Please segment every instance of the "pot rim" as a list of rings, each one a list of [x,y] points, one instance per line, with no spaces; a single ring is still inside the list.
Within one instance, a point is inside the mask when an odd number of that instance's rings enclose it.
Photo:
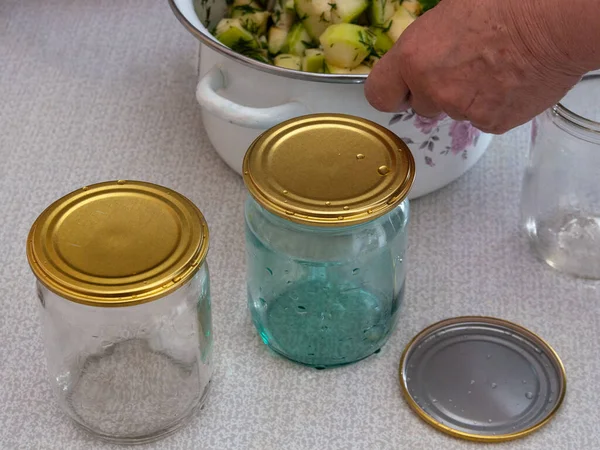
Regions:
[[[182,25],[195,37],[203,44],[216,51],[224,55],[245,65],[267,73],[293,79],[297,79],[305,81],[318,82],[348,84],[363,84],[367,78],[367,74],[357,75],[331,74],[324,74],[305,72],[282,68],[255,60],[235,52],[229,48],[212,38],[207,36],[208,31],[200,29],[193,25],[182,12],[179,7],[176,0],[168,0],[170,6],[174,14]]]

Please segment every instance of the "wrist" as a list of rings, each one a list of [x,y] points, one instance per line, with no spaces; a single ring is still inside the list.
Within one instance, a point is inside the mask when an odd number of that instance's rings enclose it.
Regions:
[[[516,45],[520,46],[526,55],[542,70],[548,70],[570,76],[579,77],[592,70],[600,68],[600,28],[598,22],[600,7],[600,0],[501,0],[499,5]]]

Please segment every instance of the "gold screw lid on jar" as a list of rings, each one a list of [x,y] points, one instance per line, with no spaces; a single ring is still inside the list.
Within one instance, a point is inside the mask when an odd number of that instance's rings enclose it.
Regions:
[[[245,183],[251,195],[268,211],[297,223],[319,226],[346,226],[369,221],[390,211],[405,199],[411,187],[415,173],[415,163],[410,150],[402,140],[386,128],[368,120],[348,115],[334,114],[315,114],[288,120],[266,131],[254,141],[246,154],[243,166]]]
[[[30,231],[27,243],[27,257],[32,270],[41,283],[61,297],[79,303],[96,306],[128,306],[148,302],[165,296],[182,286],[193,276],[204,261],[208,250],[209,237],[207,224],[200,210],[187,198],[167,188],[144,182],[118,180],[97,184],[77,190],[54,202],[37,218]]]

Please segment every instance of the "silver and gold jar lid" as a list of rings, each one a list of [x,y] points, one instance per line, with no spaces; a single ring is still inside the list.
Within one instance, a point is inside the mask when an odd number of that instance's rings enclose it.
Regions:
[[[534,333],[516,324],[497,318],[474,316],[443,320],[428,327],[415,336],[405,349],[400,362],[400,382],[404,396],[410,407],[426,422],[441,431],[455,437],[478,442],[503,442],[523,437],[539,429],[555,416],[563,401],[566,391],[566,376],[565,369],[558,355],[550,345]]]
[[[27,242],[27,257],[32,270],[41,283],[59,296],[78,303],[95,306],[128,306],[148,302],[165,296],[182,286],[195,274],[205,259],[208,249],[208,228],[202,213],[189,199],[167,188],[144,182],[120,180],[92,185],[73,192],[56,201],[45,210],[32,225]]]
[[[388,129],[368,120],[352,116],[339,114],[314,114],[291,119],[266,131],[254,141],[246,154],[243,166],[245,183],[252,196],[268,211],[297,223],[316,226],[344,226],[367,222],[385,214],[400,204],[407,196],[415,176],[415,164],[412,154],[404,142]]]

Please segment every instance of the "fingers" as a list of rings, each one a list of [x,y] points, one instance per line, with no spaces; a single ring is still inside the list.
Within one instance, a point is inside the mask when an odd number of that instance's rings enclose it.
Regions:
[[[409,96],[409,105],[415,112],[417,114],[424,117],[431,118],[438,117],[443,111],[437,106],[433,100],[425,95],[410,92],[412,93]]]
[[[409,90],[402,76],[399,64],[398,58],[389,58],[383,57],[380,61],[375,64],[365,83],[365,95],[370,104],[375,108],[383,112],[396,112],[408,109],[409,105],[408,102]]]

